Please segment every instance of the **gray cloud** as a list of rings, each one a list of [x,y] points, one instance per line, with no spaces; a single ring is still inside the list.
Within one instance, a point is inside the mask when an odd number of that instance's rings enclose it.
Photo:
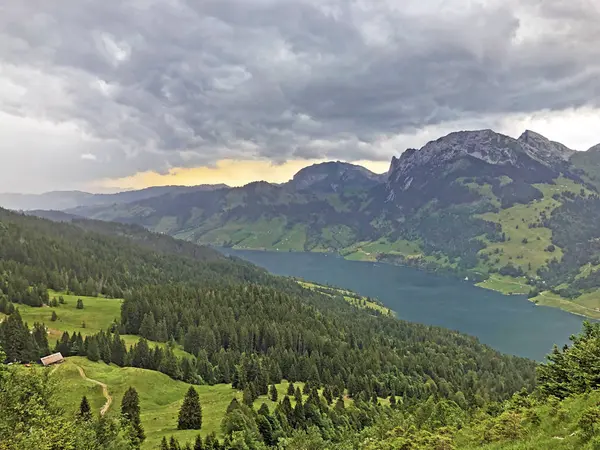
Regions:
[[[600,8],[595,0],[510,0],[450,1],[250,0],[126,0],[122,1],[64,0],[59,7],[45,0],[9,1],[0,6],[0,112],[13,118],[65,125],[53,139],[68,143],[46,146],[43,132],[18,149],[10,142],[15,139],[15,128],[0,124],[0,157],[6,166],[21,167],[24,152],[53,168],[56,177],[66,177],[68,168],[73,185],[101,177],[120,177],[147,170],[166,171],[172,167],[212,164],[222,158],[265,158],[278,162],[291,158],[389,159],[390,147],[379,145],[381,140],[455,122],[480,124],[482,117],[600,106],[600,46]],[[52,174],[37,175],[40,186],[57,183]]]

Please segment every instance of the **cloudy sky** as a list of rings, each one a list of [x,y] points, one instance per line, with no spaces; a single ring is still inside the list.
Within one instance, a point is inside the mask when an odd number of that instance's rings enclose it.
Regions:
[[[391,157],[456,129],[491,128],[516,137],[527,127],[581,151],[600,142],[600,2],[593,0],[66,0],[2,0],[0,12],[0,191],[38,192],[51,189],[137,187],[153,184],[224,182],[238,184],[259,178],[283,182],[304,164],[327,159],[354,160],[383,173]]]

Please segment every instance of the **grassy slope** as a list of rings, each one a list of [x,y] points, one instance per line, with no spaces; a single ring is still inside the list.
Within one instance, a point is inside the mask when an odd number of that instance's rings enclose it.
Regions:
[[[358,308],[375,310],[385,315],[391,316],[395,314],[393,311],[377,301],[361,296],[359,301],[353,292],[338,288],[334,288],[317,284],[317,283],[302,281],[298,281],[302,286],[309,289],[316,289],[320,287],[336,291],[341,296],[349,303]]]
[[[48,327],[50,348],[60,338],[65,330],[69,333],[78,332],[85,336],[95,334],[102,330],[107,330],[114,321],[120,322],[121,299],[110,299],[98,297],[74,296],[50,291],[50,298],[62,296],[66,303],[55,307],[32,307],[25,305],[18,305],[19,311],[24,321],[31,326],[36,322],[44,323]],[[135,335],[122,335],[121,337],[129,348],[139,341],[140,337]],[[179,345],[174,348],[175,355],[179,357],[191,355],[184,351]],[[80,297],[85,305],[83,310],[76,309],[76,302]],[[166,347],[167,343],[149,341],[150,346]],[[52,310],[57,313],[58,319],[55,323],[51,321]],[[85,322],[85,329],[81,326]]]
[[[156,448],[163,436],[173,435],[183,442],[192,441],[198,433],[204,436],[213,432],[220,434],[220,425],[229,404],[234,397],[242,401],[242,392],[233,390],[230,385],[196,386],[201,402],[203,414],[203,427],[201,431],[180,431],[176,429],[179,410],[186,392],[191,385],[176,381],[159,372],[134,368],[121,368],[114,365],[107,365],[101,362],[92,362],[82,357],[70,357],[62,364],[47,369],[60,385],[68,385],[68,389],[62,389],[59,400],[66,414],[71,415],[76,413],[82,396],[86,395],[94,411],[99,412],[106,401],[102,393],[102,388],[98,385],[83,379],[80,375],[78,367],[83,369],[86,377],[107,384],[109,394],[114,400],[107,414],[118,415],[121,401],[125,391],[131,386],[135,387],[140,396],[141,418],[147,438],[142,448],[148,450]],[[276,404],[262,395],[255,403],[255,409],[265,402],[272,411]],[[285,382],[276,385],[280,400],[286,395],[289,384]],[[380,399],[381,404],[386,404],[388,399]],[[298,387],[303,388],[303,383],[294,383]],[[296,402],[291,398],[292,407]],[[346,399],[347,404],[351,403],[351,399]]]
[[[113,402],[107,414],[117,414],[123,394],[129,386],[134,386],[140,395],[142,414],[142,421],[146,431],[147,438],[143,449],[155,449],[163,435],[174,435],[183,442],[195,438],[197,431],[176,431],[178,412],[185,393],[190,385],[174,380],[159,372],[133,368],[121,368],[114,365],[107,365],[101,362],[95,363],[81,357],[70,357],[62,364],[47,369],[61,386],[69,386],[60,390],[59,401],[67,415],[73,415],[77,410],[82,396],[87,396],[93,409],[99,412],[106,402],[102,387],[81,377],[79,368],[83,369],[86,377],[106,384]],[[49,336],[51,347],[54,340],[59,338],[63,331],[80,332],[84,335],[94,334],[109,327],[112,322],[120,317],[121,300],[96,297],[72,296],[50,292],[50,297],[62,295],[65,300],[65,304],[54,307],[34,308],[20,304],[19,310],[24,320],[31,325],[35,322],[43,322],[50,326]],[[196,386],[203,406],[204,423],[201,434],[205,435],[214,431],[219,433],[221,421],[230,402],[235,397],[241,401],[242,393],[232,389],[230,385],[217,385],[215,386]],[[128,347],[140,340],[137,335],[122,335]],[[288,382],[276,385],[281,399],[287,393]],[[272,409],[275,405],[263,395],[256,402],[256,408],[264,402]],[[390,311],[375,302],[370,302],[365,306],[384,311]],[[339,291],[349,302],[358,303],[356,299],[351,297],[349,291]],[[177,356],[191,356],[179,346],[174,350]],[[83,299],[84,310],[76,310],[77,298]],[[57,312],[59,320],[51,322],[50,317],[53,310]],[[150,342],[150,345],[167,346],[165,343]],[[86,322],[86,328],[81,327],[82,320]],[[303,383],[295,383],[302,389]],[[382,399],[382,404],[388,400]]]
[[[83,394],[87,395],[95,411],[99,411],[105,402],[101,387],[82,379],[76,366],[83,368],[87,377],[107,384],[109,393],[113,398],[113,404],[107,414],[117,415],[124,392],[131,386],[135,387],[139,394],[142,413],[142,423],[146,431],[147,439],[142,448],[149,449],[156,448],[163,436],[173,434],[184,442],[195,438],[197,431],[176,431],[178,412],[186,392],[190,385],[174,380],[159,372],[133,368],[122,368],[102,363],[95,363],[80,357],[71,357],[52,374],[62,384],[68,384],[69,388],[62,391],[61,402],[67,414],[74,414]],[[241,393],[233,390],[230,385],[197,386],[203,410],[203,428],[200,434],[205,435],[212,432],[219,432],[220,423],[231,400],[235,397],[241,399]],[[282,393],[285,387],[281,386]]]
[[[35,322],[45,323],[49,330],[49,337],[50,341],[60,338],[64,330],[70,333],[79,332],[84,336],[98,333],[101,330],[106,330],[115,320],[119,321],[122,300],[96,297],[75,296],[57,293],[50,291],[50,298],[62,296],[66,303],[55,307],[32,307],[24,305],[18,306],[22,319],[31,326]],[[83,299],[84,309],[78,310],[76,306],[78,298]],[[58,317],[58,321],[52,322],[51,316],[54,310]],[[81,327],[85,322],[85,328]]]

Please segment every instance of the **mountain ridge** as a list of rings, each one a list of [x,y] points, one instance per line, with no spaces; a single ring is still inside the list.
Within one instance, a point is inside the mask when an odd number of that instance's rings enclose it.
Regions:
[[[593,316],[596,303],[600,312],[600,301],[590,300],[600,285],[586,267],[600,265],[600,252],[580,252],[568,237],[577,235],[569,231],[579,221],[595,220],[595,199],[600,188],[600,157],[595,158],[595,153],[576,152],[527,129],[518,139],[488,130],[454,132],[393,158],[386,174],[378,175],[358,166],[339,162],[324,163],[303,168],[290,182],[277,185],[260,181],[236,188],[158,196],[126,204],[76,208],[65,212],[96,219],[131,223],[197,243],[283,251],[321,251],[336,252],[348,258],[411,265],[430,270],[444,270],[472,280],[500,279],[483,285],[509,293],[520,285],[519,292],[530,293],[534,301],[562,306],[575,312]],[[600,233],[585,227],[590,250]],[[562,303],[555,301],[553,295],[562,298]],[[566,286],[581,286],[570,290]]]

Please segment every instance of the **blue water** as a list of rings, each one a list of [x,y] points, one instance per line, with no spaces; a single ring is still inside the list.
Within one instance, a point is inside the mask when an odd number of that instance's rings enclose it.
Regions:
[[[542,361],[554,344],[562,345],[569,342],[569,336],[580,331],[583,318],[557,309],[534,305],[523,296],[508,296],[474,286],[468,282],[411,268],[394,266],[385,264],[349,261],[338,256],[313,253],[272,252],[220,249],[225,253],[245,259],[265,268],[274,274],[299,277],[311,281],[346,288],[367,296],[374,297],[396,312],[399,318],[413,322],[440,326],[459,331],[478,337],[480,341],[502,352]]]

